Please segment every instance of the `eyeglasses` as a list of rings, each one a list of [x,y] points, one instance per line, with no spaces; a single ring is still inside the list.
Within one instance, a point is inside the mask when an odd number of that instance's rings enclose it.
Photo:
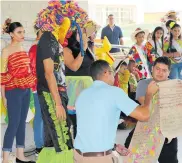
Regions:
[[[109,70],[104,73],[108,72],[113,75],[114,75],[114,71],[113,70]]]

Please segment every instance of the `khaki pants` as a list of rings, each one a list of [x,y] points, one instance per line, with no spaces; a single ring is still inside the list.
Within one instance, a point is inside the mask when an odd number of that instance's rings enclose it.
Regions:
[[[74,151],[74,163],[119,163],[118,160],[118,158],[112,154],[106,156],[96,157],[84,157],[81,155],[75,150]]]

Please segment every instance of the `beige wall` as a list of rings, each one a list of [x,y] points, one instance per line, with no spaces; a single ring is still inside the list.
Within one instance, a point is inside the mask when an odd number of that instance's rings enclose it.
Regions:
[[[12,21],[17,21],[21,22],[25,29],[27,38],[28,37],[35,37],[33,26],[34,20],[35,22],[36,15],[39,11],[47,6],[47,2],[49,1],[30,1],[26,0],[22,1],[9,1],[5,0],[7,1],[1,1],[1,24],[3,24],[7,17],[12,19]],[[88,10],[88,2],[86,1],[79,1],[78,4],[86,10]]]
[[[4,22],[8,17],[12,19],[12,21],[16,21],[21,22],[24,27],[26,32],[26,36],[31,37],[35,37],[34,35],[33,24],[35,20],[36,16],[37,13],[42,9],[47,6],[47,2],[45,1],[37,1],[39,2],[33,1],[2,1],[1,4],[2,11],[1,24],[5,23]]]

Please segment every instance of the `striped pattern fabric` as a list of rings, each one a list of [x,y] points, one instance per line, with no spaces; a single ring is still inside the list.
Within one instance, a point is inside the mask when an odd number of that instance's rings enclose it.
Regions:
[[[26,52],[22,51],[20,52],[16,52],[10,55],[8,58],[7,72],[3,73],[0,74],[1,84],[1,85],[5,85],[6,90],[10,90],[16,88],[20,88],[24,89],[27,88],[31,88],[34,86],[36,79],[36,78],[32,73],[30,67],[30,60]]]

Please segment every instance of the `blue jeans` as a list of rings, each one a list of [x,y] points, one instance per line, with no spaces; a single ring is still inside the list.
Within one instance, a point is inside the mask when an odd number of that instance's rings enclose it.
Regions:
[[[182,81],[182,62],[180,63],[172,64],[171,70],[169,78],[172,79],[181,79]]]
[[[7,151],[11,152],[14,139],[16,136],[16,148],[24,148],[25,144],[25,134],[26,120],[29,108],[30,100],[30,89],[22,89],[16,88],[11,90],[5,91],[5,95],[7,99],[7,103],[8,119],[8,126],[5,133],[4,138],[3,147],[3,151]]]
[[[35,127],[33,127],[34,133],[34,141],[37,149],[38,148],[42,148],[44,145],[44,137],[43,122],[42,117],[41,110],[38,97],[37,93],[33,93],[34,100],[35,112],[34,122],[33,126]]]

